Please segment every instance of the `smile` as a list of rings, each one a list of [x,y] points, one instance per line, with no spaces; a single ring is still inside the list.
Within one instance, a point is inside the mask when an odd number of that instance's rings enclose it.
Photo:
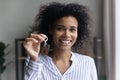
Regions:
[[[65,45],[68,45],[72,42],[69,40],[61,40],[60,42]]]

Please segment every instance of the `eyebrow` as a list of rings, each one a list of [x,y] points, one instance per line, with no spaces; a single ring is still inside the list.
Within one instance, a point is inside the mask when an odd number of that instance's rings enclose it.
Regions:
[[[69,26],[72,28],[78,28],[75,26]],[[54,26],[59,26],[64,27],[64,25],[56,25]]]
[[[71,28],[78,28],[75,26],[71,26]]]

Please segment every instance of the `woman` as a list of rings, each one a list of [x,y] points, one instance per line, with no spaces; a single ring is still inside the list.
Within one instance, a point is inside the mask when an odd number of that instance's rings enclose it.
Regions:
[[[39,9],[41,10],[37,16],[36,21],[37,26],[40,28],[40,33],[38,34],[31,34],[24,42],[24,46],[26,50],[29,57],[26,62],[25,69],[25,73],[24,80],[97,80],[97,76],[96,69],[94,61],[91,57],[85,55],[79,54],[75,52],[79,47],[80,46],[82,46],[84,40],[85,42],[88,38],[89,36],[89,29],[88,25],[90,24],[90,18],[87,12],[88,10],[85,6],[74,3],[65,4],[54,2],[47,5],[45,5]],[[46,40],[47,36],[48,38],[48,44],[50,44],[50,48],[51,47],[47,54],[44,54],[44,50],[43,52],[40,52],[42,48],[43,49],[48,50],[44,48],[46,48],[47,47],[41,48],[42,43]]]

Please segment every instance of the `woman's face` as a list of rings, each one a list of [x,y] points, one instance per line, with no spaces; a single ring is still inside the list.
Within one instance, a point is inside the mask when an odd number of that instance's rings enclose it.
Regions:
[[[67,16],[63,17],[57,20],[53,25],[54,29],[51,31],[53,38],[53,47],[58,50],[60,49],[61,50],[70,50],[73,45],[76,41],[78,34],[77,36],[78,28],[78,23],[76,18],[72,16]]]

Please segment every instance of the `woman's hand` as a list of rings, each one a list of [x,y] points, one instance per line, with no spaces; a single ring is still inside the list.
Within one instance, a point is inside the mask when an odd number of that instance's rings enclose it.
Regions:
[[[40,47],[41,43],[45,40],[46,37],[47,39],[47,36],[43,34],[30,34],[30,36],[26,38],[23,44],[24,48],[26,49],[27,53],[30,57],[30,59],[37,62],[38,60],[38,56],[40,51]]]

